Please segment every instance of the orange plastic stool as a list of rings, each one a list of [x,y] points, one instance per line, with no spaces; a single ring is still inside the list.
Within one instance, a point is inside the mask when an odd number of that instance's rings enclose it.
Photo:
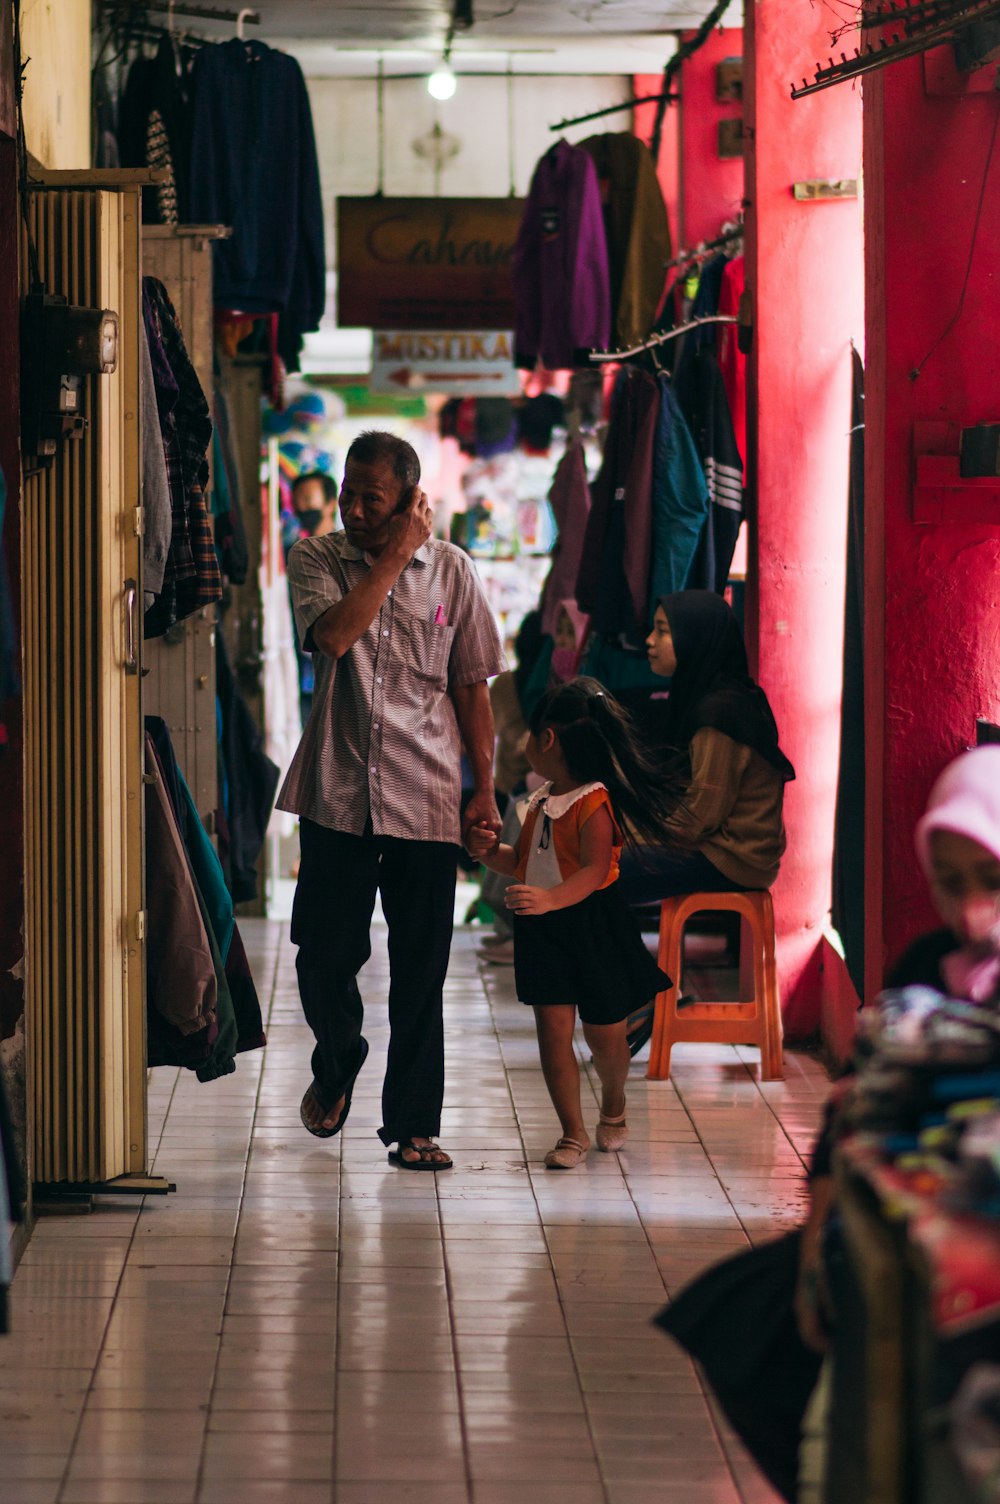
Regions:
[[[659,965],[674,981],[670,988],[656,996],[647,1078],[661,1080],[669,1078],[672,1046],[679,1042],[706,1042],[757,1045],[761,1052],[761,1078],[766,1081],[783,1079],[782,1026],[776,969],[773,907],[769,890],[757,890],[715,893],[703,892],[668,898],[661,903],[658,958]],[[686,923],[696,912],[737,912],[748,922],[752,944],[753,999],[732,1003],[694,1003],[677,1010],[682,976],[683,935]]]

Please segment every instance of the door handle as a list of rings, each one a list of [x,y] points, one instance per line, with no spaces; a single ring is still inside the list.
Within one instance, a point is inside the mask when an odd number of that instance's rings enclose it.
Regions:
[[[138,618],[137,614],[138,596],[136,580],[128,579],[125,583],[125,672],[136,676],[139,672],[138,647]]]

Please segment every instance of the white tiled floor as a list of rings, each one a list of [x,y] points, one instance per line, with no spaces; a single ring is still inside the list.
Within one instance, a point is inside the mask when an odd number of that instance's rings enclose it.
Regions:
[[[591,1154],[584,1169],[560,1175],[543,1171],[540,1158],[558,1134],[537,1065],[531,1014],[514,1000],[509,969],[478,970],[470,932],[456,934],[446,1002],[449,1076],[442,1139],[457,1161],[447,1176],[405,1174],[389,1166],[374,1133],[386,1032],[378,1000],[387,969],[380,945],[364,977],[372,1051],[344,1137],[325,1144],[306,1137],[297,1117],[309,1056],[285,925],[243,924],[262,997],[270,999],[269,1049],[240,1059],[237,1074],[209,1086],[184,1073],[154,1072],[150,1107],[156,1169],[179,1184],[170,1199],[103,1201],[93,1216],[41,1220],[14,1283],[14,1335],[0,1339],[0,1504],[655,1504],[770,1504],[773,1498],[711,1410],[689,1361],[649,1324],[666,1295],[707,1263],[795,1220],[801,1204],[802,1163],[825,1091],[825,1076],[810,1058],[788,1054],[785,1083],[757,1085],[754,1051],[694,1046],[677,1049],[671,1083],[647,1083],[638,1064],[628,1092],[632,1142],[620,1157]]]

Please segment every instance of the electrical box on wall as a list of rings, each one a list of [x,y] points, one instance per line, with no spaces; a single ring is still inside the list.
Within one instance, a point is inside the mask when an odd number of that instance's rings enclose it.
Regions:
[[[118,316],[112,311],[70,305],[66,299],[38,288],[22,299],[20,340],[21,346],[21,390],[22,450],[27,466],[48,462],[55,456],[59,440],[80,436],[88,422],[81,409],[83,377],[92,374],[110,374],[116,369],[118,354]]]
[[[1000,424],[963,428],[959,424],[936,420],[916,422],[913,437],[915,468],[911,519],[918,524],[986,524],[1000,526],[1000,468],[996,468],[1000,454]]]
[[[718,125],[718,154],[721,159],[741,158],[744,154],[743,122],[740,116],[719,120]]]
[[[716,99],[720,102],[742,102],[743,94],[743,58],[734,56],[721,60],[716,67]]]

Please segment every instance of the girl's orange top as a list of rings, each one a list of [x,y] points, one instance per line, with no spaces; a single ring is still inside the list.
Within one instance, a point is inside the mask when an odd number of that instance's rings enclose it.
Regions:
[[[555,887],[582,867],[581,833],[588,820],[602,807],[607,808],[613,823],[613,850],[608,874],[601,887],[608,887],[618,879],[622,838],[607,789],[602,783],[588,783],[561,795],[553,795],[549,783],[532,795],[518,841],[515,880],[546,888]]]

